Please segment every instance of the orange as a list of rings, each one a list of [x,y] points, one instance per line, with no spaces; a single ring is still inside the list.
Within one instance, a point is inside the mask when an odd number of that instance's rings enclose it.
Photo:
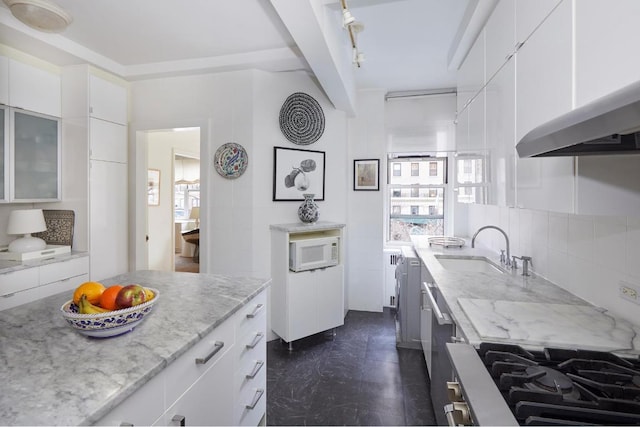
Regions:
[[[78,304],[82,295],[86,295],[89,302],[95,305],[99,304],[101,294],[105,291],[105,286],[98,282],[84,282],[75,289],[73,296],[73,303]]]
[[[123,287],[122,285],[112,285],[105,289],[101,295],[99,301],[99,307],[109,310],[115,310],[117,309],[115,301],[117,296],[119,292]]]

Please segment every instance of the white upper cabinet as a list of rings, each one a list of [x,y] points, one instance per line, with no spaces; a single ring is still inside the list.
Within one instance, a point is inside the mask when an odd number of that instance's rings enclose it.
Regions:
[[[515,35],[515,0],[502,0],[499,1],[487,22],[485,27],[486,57],[486,72],[487,80],[490,80],[497,72],[511,57],[515,51],[516,42]]]
[[[534,128],[571,110],[572,106],[572,2],[564,1],[540,26],[537,30],[518,51],[516,55],[516,91],[517,95],[516,114],[516,137],[517,141]]]
[[[637,54],[640,48],[640,39],[637,28],[640,11],[640,1],[634,0],[581,0],[575,2],[576,41],[575,46],[576,74],[576,108],[621,88],[640,79],[640,56]]]
[[[485,90],[481,89],[471,103],[467,106],[469,117],[468,142],[466,147],[462,151],[477,153],[485,153]]]
[[[89,79],[89,91],[90,95],[89,114],[92,117],[97,118],[115,123],[127,125],[127,88],[90,74]]]
[[[458,82],[457,89],[457,111],[462,112],[473,98],[481,90],[485,83],[485,44],[484,31],[482,31],[474,43],[458,71],[457,78]]]
[[[93,118],[89,120],[89,128],[90,134],[89,138],[90,148],[90,159],[108,161],[122,163],[127,163],[127,127],[119,124]]]
[[[544,20],[560,2],[571,3],[571,0],[517,0],[515,5],[516,9],[516,43],[524,43]]]
[[[9,59],[9,105],[23,109],[56,117],[61,117],[61,80],[60,75],[34,66],[11,59]]]
[[[12,172],[11,201],[29,202],[34,201],[56,201],[60,199],[61,184],[60,179],[60,137],[61,133],[59,119],[20,110],[11,110],[13,126],[12,126],[14,137],[11,142],[11,168]]]
[[[0,104],[9,105],[9,62],[8,57],[0,56]]]
[[[514,174],[515,160],[515,61],[511,60],[506,63],[488,83],[485,90],[486,96],[486,146],[489,159],[488,164],[490,169],[488,179],[489,187],[487,198],[489,204],[501,206],[515,206],[515,178]]]

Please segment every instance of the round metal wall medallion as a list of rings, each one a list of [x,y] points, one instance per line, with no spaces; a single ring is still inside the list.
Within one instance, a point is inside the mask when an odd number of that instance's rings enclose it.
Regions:
[[[230,179],[235,179],[242,175],[245,171],[248,165],[248,156],[244,148],[240,144],[229,142],[231,143],[226,143],[217,149],[214,156],[214,167],[219,174],[225,178]]]
[[[281,131],[288,140],[299,145],[308,145],[314,143],[322,136],[325,126],[325,117],[321,106],[313,97],[305,93],[297,92],[291,95],[286,99],[281,108],[279,118]]]

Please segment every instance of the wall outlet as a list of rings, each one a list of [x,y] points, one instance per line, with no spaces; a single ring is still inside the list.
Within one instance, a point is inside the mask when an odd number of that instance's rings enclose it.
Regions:
[[[640,304],[640,292],[637,288],[630,284],[624,281],[620,281],[619,290],[619,296],[624,299]]]

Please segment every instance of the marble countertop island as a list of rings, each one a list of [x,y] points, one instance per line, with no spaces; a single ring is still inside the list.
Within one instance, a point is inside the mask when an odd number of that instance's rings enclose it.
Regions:
[[[66,292],[0,312],[0,381],[2,385],[0,396],[0,417],[2,425],[87,425],[97,421],[253,298],[271,284],[269,279],[248,278],[201,274],[148,271],[137,271],[102,281],[106,285],[136,283],[159,290],[160,297],[151,314],[131,332],[113,338],[99,339],[85,337],[67,325],[60,312],[60,307],[73,296]]]
[[[413,236],[412,240],[417,253],[429,271],[436,285],[444,297],[447,307],[461,334],[472,345],[477,346],[483,341],[511,343],[534,349],[545,347],[578,348],[616,352],[626,354],[640,354],[640,326],[618,317],[601,308],[594,306],[556,285],[534,274],[528,277],[522,276],[522,269],[499,272],[473,272],[445,268],[438,260],[437,255],[472,257],[485,257],[499,265],[498,258],[495,253],[481,249],[470,247],[469,242],[462,248],[444,248],[440,246],[429,246],[426,236]]]

